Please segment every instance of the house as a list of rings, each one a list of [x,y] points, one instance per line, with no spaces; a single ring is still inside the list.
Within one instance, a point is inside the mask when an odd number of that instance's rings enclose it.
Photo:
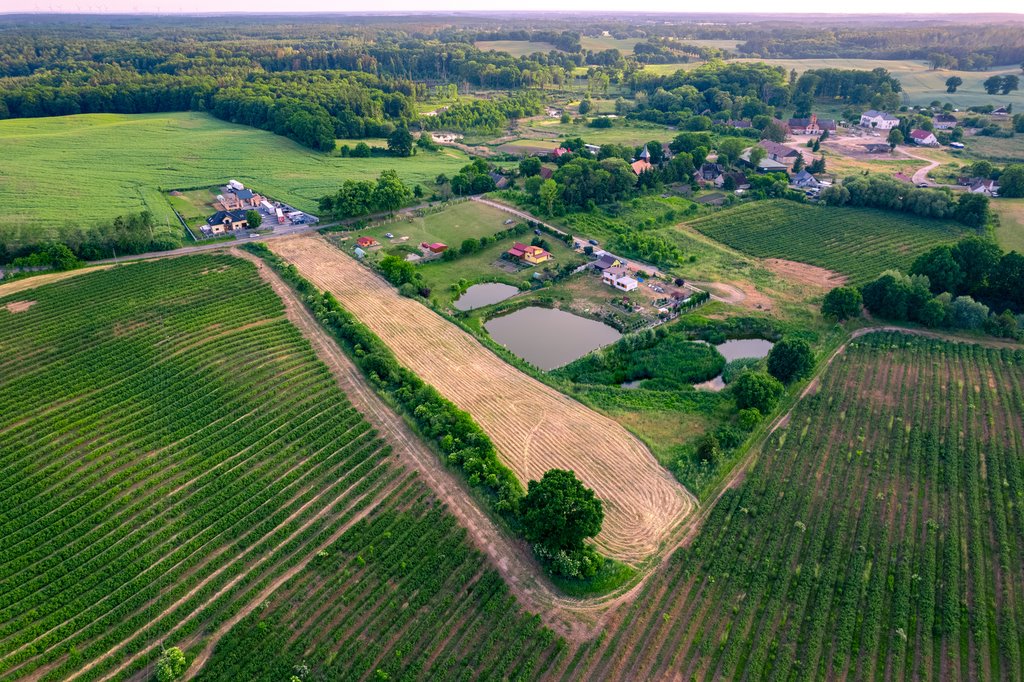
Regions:
[[[509,186],[509,179],[501,174],[494,171],[490,171],[488,175],[494,183],[497,189],[503,189]]]
[[[638,176],[645,172],[652,170],[654,168],[650,162],[644,159],[640,159],[631,163],[631,167],[634,173]]]
[[[538,246],[528,245],[517,242],[506,252],[508,256],[521,262],[525,262],[532,265],[536,265],[550,260],[553,256],[547,251]]]
[[[974,179],[967,191],[973,194],[983,194],[987,196],[997,196],[998,194],[999,187],[995,180],[987,179]]]
[[[794,187],[802,189],[810,189],[819,188],[823,185],[814,176],[805,169],[802,169],[791,181],[791,183]]]
[[[553,171],[550,168],[542,166],[540,170],[539,175],[542,179],[551,179],[553,175]]]
[[[240,229],[244,229],[248,227],[248,223],[245,212],[235,210],[229,211],[221,210],[216,213],[207,220],[210,230],[214,234],[222,234],[229,231],[234,231]]]
[[[932,120],[935,128],[941,130],[946,130],[954,128],[958,125],[958,121],[956,117],[950,114],[943,113],[934,116]]]
[[[863,145],[865,152],[869,154],[888,154],[892,152],[892,148],[888,144],[882,143],[871,143]]]
[[[366,253],[362,248],[356,247],[355,246],[354,252],[355,256],[359,259],[363,259],[365,257]]]
[[[861,114],[859,126],[881,130],[890,130],[899,125],[899,118],[888,113],[872,109]]]
[[[263,200],[263,197],[255,193],[249,189],[244,189],[236,192],[235,195],[243,208],[257,208]]]
[[[590,153],[596,156],[600,151],[601,147],[599,145],[589,144],[584,144],[584,149]]]
[[[790,133],[796,135],[802,134],[811,135],[818,135],[825,131],[834,132],[836,129],[835,121],[831,119],[819,119],[813,112],[809,118],[793,118],[788,120],[787,127]]]
[[[992,111],[990,115],[994,117],[999,117],[1004,118],[1009,116],[1011,112],[1007,107],[999,107]]]
[[[431,138],[435,143],[442,144],[452,144],[463,138],[462,136],[455,133],[447,132],[439,132],[437,133],[431,133]]]
[[[358,246],[364,249],[377,246],[379,245],[378,241],[371,237],[366,236],[362,236],[356,239],[357,246]]]
[[[765,150],[767,159],[768,158],[781,163],[793,164],[801,153],[795,149],[791,148],[779,143],[769,140],[761,140],[757,145]]]
[[[438,242],[433,243],[421,242],[420,247],[423,250],[434,254],[438,254],[442,253],[447,250],[448,246],[446,244]]]
[[[758,162],[756,169],[758,172],[765,173],[779,172],[788,173],[790,169],[790,164],[772,159],[766,156]],[[751,147],[740,155],[740,160],[750,165],[750,161]]]
[[[723,174],[725,168],[721,164],[705,162],[701,166],[694,174],[695,179],[699,182],[713,182]]]
[[[571,150],[563,147],[558,147],[550,152],[551,156],[556,159],[571,153]]]
[[[608,253],[603,253],[598,260],[591,263],[591,266],[595,269],[602,272],[608,268],[621,267],[622,265],[622,261],[613,255]]]
[[[732,185],[731,189],[736,190],[745,190],[750,188],[750,184],[744,173],[740,172],[730,172],[722,174],[713,181],[715,186],[720,189],[725,187],[730,184]]]
[[[750,129],[752,126],[751,122],[743,120],[731,120],[726,121],[725,125],[732,128],[737,129]]]
[[[916,144],[922,146],[928,146],[937,145],[937,139],[933,133],[920,129],[911,130],[910,139]]]
[[[602,274],[602,283],[613,287],[621,291],[628,292],[636,289],[638,285],[638,281],[628,275],[624,267],[612,267],[604,270]]]

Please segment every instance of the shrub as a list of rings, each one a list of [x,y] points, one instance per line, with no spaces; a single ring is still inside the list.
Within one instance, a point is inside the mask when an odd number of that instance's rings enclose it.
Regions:
[[[862,299],[860,291],[852,287],[838,287],[825,294],[822,306],[822,315],[839,321],[859,317],[861,313]]]
[[[752,372],[748,371],[741,374],[732,385],[732,390],[737,402],[737,406],[741,409],[754,408],[764,415],[774,408],[785,389],[781,383],[774,377],[764,372]]]
[[[789,383],[807,376],[814,367],[814,356],[813,351],[808,343],[801,339],[783,339],[772,348],[767,359],[767,367],[770,374],[784,383]]]

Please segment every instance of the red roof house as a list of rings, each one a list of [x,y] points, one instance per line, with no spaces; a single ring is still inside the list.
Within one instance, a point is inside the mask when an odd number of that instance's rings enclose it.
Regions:
[[[448,246],[444,244],[439,242],[431,243],[422,242],[420,245],[421,248],[432,253],[441,253],[447,250]]]
[[[551,155],[555,158],[559,158],[564,155],[571,153],[571,150],[563,147],[558,147],[551,152]]]
[[[357,245],[362,248],[367,248],[377,246],[378,242],[374,238],[366,236],[361,236],[356,241]]]
[[[634,173],[638,176],[645,172],[653,169],[653,165],[648,161],[644,159],[639,159],[631,164],[632,169]]]

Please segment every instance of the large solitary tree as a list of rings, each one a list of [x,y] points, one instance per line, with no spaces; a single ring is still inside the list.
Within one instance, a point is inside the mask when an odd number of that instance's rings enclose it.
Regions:
[[[529,481],[527,494],[520,501],[519,516],[525,538],[532,544],[538,544],[553,552],[563,551],[577,551],[583,548],[584,540],[597,535],[600,531],[604,517],[603,506],[592,490],[584,486],[576,477],[573,471],[551,469],[544,474],[540,481]]]
[[[783,339],[772,348],[767,359],[767,367],[770,374],[785,384],[804,377],[811,373],[814,365],[814,358],[813,351],[808,343],[801,339]]]
[[[401,157],[409,157],[412,153],[414,141],[413,136],[405,126],[400,126],[394,130],[388,138],[388,149],[393,155]]]
[[[952,76],[945,81],[946,89],[946,93],[955,93],[958,87],[963,84],[963,79],[957,76]]]

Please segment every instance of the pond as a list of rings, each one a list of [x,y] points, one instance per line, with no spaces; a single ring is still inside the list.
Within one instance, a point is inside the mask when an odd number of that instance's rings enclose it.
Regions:
[[[455,308],[461,311],[468,311],[494,304],[507,299],[519,292],[519,288],[501,283],[484,283],[470,286],[453,304]]]
[[[754,358],[759,359],[767,356],[773,346],[773,342],[762,339],[738,339],[727,341],[715,346],[727,362],[745,358]],[[693,386],[699,390],[707,390],[717,392],[723,390],[726,385],[720,374],[710,380]]]
[[[493,318],[485,323],[485,328],[494,339],[519,357],[544,370],[551,370],[569,363],[599,348],[617,341],[622,336],[617,330],[603,323],[588,319],[560,310],[531,306],[501,317]]]

